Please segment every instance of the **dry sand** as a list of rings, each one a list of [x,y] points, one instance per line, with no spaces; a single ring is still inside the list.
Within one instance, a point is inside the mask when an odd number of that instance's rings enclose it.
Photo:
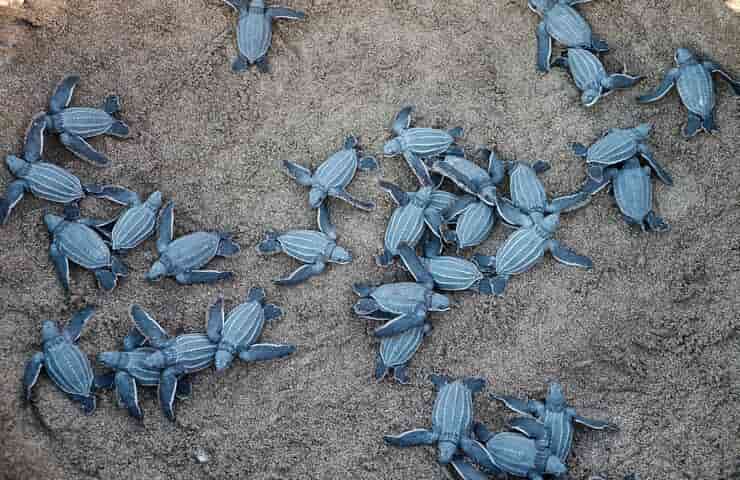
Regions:
[[[176,234],[215,228],[237,232],[243,254],[212,265],[238,273],[233,284],[182,287],[169,280],[147,286],[142,276],[155,257],[152,240],[126,258],[134,272],[111,296],[99,292],[90,273],[73,269],[71,298],[62,293],[47,257],[48,238],[40,217],[49,204],[27,196],[0,232],[0,397],[0,475],[12,479],[146,479],[448,478],[431,448],[400,450],[383,446],[381,435],[429,424],[434,394],[428,374],[484,375],[493,391],[542,397],[547,379],[559,378],[580,413],[620,424],[621,433],[577,431],[570,463],[574,479],[605,471],[611,479],[636,471],[645,479],[740,479],[740,359],[739,336],[740,228],[738,99],[719,83],[718,135],[681,139],[686,114],[675,93],[653,106],[637,106],[634,92],[612,94],[590,110],[582,108],[571,80],[562,70],[539,76],[534,68],[536,17],[521,0],[491,1],[386,0],[378,2],[294,0],[287,5],[308,12],[305,23],[277,23],[271,54],[273,74],[232,75],[235,14],[218,0],[27,1],[39,25],[1,24],[0,142],[4,154],[18,151],[30,116],[46,107],[52,87],[67,72],[79,72],[83,79],[74,100],[77,105],[97,105],[109,92],[123,95],[123,117],[135,131],[130,141],[101,138],[92,142],[114,159],[111,167],[101,171],[76,160],[52,139],[45,157],[89,180],[116,182],[146,194],[157,188],[176,202]],[[350,191],[378,202],[378,211],[368,214],[333,204],[341,241],[357,255],[353,265],[330,267],[325,274],[297,288],[275,288],[268,280],[297,267],[288,257],[259,258],[252,249],[266,228],[313,227],[305,191],[278,170],[283,158],[316,166],[350,134],[359,135],[370,152],[381,151],[391,117],[404,104],[416,104],[418,126],[465,126],[465,143],[495,145],[506,158],[550,160],[554,168],[542,178],[552,194],[571,192],[584,178],[584,163],[569,152],[570,141],[593,142],[606,128],[650,121],[657,127],[649,143],[677,181],[673,188],[655,185],[655,208],[673,227],[668,235],[642,234],[624,225],[611,197],[603,193],[586,209],[564,217],[559,239],[595,261],[591,273],[562,266],[550,259],[512,282],[505,298],[459,294],[452,312],[434,317],[435,330],[411,362],[411,385],[378,384],[370,377],[377,347],[366,324],[350,315],[352,282],[395,278],[374,265],[393,204],[375,185],[380,176],[413,189],[414,179],[401,159],[385,159],[380,174],[359,174]],[[25,362],[38,347],[41,319],[66,320],[80,303],[98,304],[99,312],[82,336],[80,347],[89,354],[117,348],[129,325],[127,309],[134,301],[149,309],[170,332],[203,330],[205,306],[222,290],[231,306],[253,285],[266,286],[269,300],[285,307],[286,317],[266,329],[264,339],[296,343],[300,350],[288,359],[256,365],[237,364],[221,377],[210,371],[194,375],[194,397],[179,404],[176,424],[162,418],[152,390],[141,393],[146,419],[142,427],[116,406],[113,393],[102,393],[96,414],[86,417],[42,375],[31,406],[21,401],[20,379]],[[579,7],[596,32],[612,45],[606,66],[647,75],[641,89],[656,85],[678,46],[695,48],[740,74],[740,19],[719,0],[601,0]],[[478,418],[499,429],[510,414],[483,396],[476,401]],[[82,211],[90,216],[111,213],[106,203],[86,200]],[[493,253],[507,233],[500,227],[479,251]],[[200,449],[211,457],[205,465],[193,460]],[[13,178],[1,168],[2,186]]]

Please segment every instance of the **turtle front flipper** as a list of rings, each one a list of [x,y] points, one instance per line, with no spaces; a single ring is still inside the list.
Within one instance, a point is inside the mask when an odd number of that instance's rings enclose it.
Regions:
[[[121,205],[131,206],[140,202],[138,194],[130,189],[124,187],[113,185],[107,185],[87,184],[83,187],[87,194],[96,198],[103,198],[118,204]]]
[[[300,20],[305,18],[305,13],[301,11],[298,11],[287,8],[281,7],[269,7],[266,11],[266,15],[273,19],[283,19]]]
[[[557,197],[547,204],[545,211],[548,213],[552,213],[572,211],[586,205],[590,200],[590,195],[586,192],[580,191],[572,194],[559,197]]]
[[[345,202],[353,206],[354,207],[364,211],[370,211],[374,210],[376,206],[374,202],[367,201],[363,201],[356,199],[344,190],[338,189],[330,189],[329,195]]]
[[[353,308],[354,313],[361,316],[369,315],[380,310],[380,306],[378,305],[377,301],[371,298],[363,298],[356,302]]]
[[[171,367],[166,369],[161,373],[158,393],[161,409],[167,418],[173,422],[175,418],[174,407],[178,382],[178,372],[176,367]]]
[[[571,144],[571,147],[575,155],[584,158],[586,158],[588,154],[588,148],[584,145],[580,143],[576,142],[575,142]]]
[[[460,441],[460,446],[463,452],[476,463],[488,471],[502,473],[496,465],[491,453],[487,450],[483,444],[468,437],[463,437]]]
[[[207,315],[207,335],[210,341],[214,343],[219,343],[221,339],[224,323],[224,300],[223,295],[219,295],[212,305],[208,308]]]
[[[4,198],[0,197],[0,225],[7,223],[9,217],[17,203],[23,198],[27,185],[25,180],[20,179],[12,182],[8,185],[5,196]]]
[[[470,463],[462,457],[455,457],[451,463],[450,461],[450,467],[455,473],[460,480],[487,480],[489,476],[478,470]]]
[[[414,429],[395,436],[387,435],[383,437],[385,443],[389,445],[400,447],[406,447],[422,445],[433,445],[438,440],[439,435],[427,429]]]
[[[716,73],[720,74],[723,79],[731,86],[733,90],[736,95],[740,95],[740,81],[735,80],[733,77],[718,64],[714,62],[705,62],[704,65],[707,70],[712,73]]]
[[[669,186],[673,186],[673,181],[671,176],[655,158],[651,150],[646,145],[642,144],[638,144],[638,153],[649,165],[656,174],[661,182]]]
[[[123,343],[124,351],[129,352],[144,345],[146,343],[147,339],[139,330],[136,326],[132,326],[127,334],[124,338]]]
[[[613,74],[608,76],[604,82],[604,87],[609,90],[622,89],[627,89],[632,87],[641,81],[645,77],[639,76],[633,76],[625,74]]]
[[[391,320],[382,326],[375,329],[374,334],[377,337],[386,337],[396,335],[405,332],[412,328],[418,327],[423,325],[425,321],[425,316],[414,314],[402,314]]]
[[[530,415],[535,413],[536,409],[532,407],[529,401],[520,399],[513,397],[504,395],[500,395],[493,393],[495,394],[490,394],[490,398],[502,402],[508,408],[513,411],[523,415]],[[485,442],[488,440],[478,437]]]
[[[244,362],[265,361],[285,357],[295,352],[296,348],[294,345],[286,344],[273,344],[264,343],[260,344],[254,344],[239,352],[239,358]]]
[[[86,141],[82,137],[64,132],[59,137],[61,142],[77,157],[97,167],[106,167],[110,165],[110,159],[101,153],[97,151]]]
[[[609,47],[607,41],[604,40],[592,34],[590,49],[597,53],[605,53],[609,51]]]
[[[604,178],[600,181],[588,176],[587,180],[581,188],[581,191],[590,195],[594,195],[600,191],[607,186],[610,182],[609,178]]]
[[[309,187],[313,185],[313,175],[311,170],[296,163],[292,162],[285,160],[287,161],[283,161],[283,167],[285,168],[287,175],[293,179],[298,183],[303,186],[309,186]]]
[[[69,75],[56,85],[55,89],[50,100],[49,107],[49,111],[53,114],[59,113],[70,104],[75,89],[81,78],[77,75]]]
[[[398,186],[392,183],[380,180],[378,183],[379,187],[388,193],[397,205],[402,207],[408,204],[410,200],[409,195],[398,187]]]
[[[548,32],[546,23],[543,21],[538,24],[536,32],[537,44],[537,67],[540,72],[548,72],[550,69],[550,61],[552,49],[552,40]]]
[[[534,439],[541,438],[545,435],[544,425],[540,422],[530,417],[518,417],[520,418],[515,418],[509,421],[507,425],[510,429],[514,430],[526,436]]]
[[[592,261],[587,257],[577,254],[571,250],[563,246],[557,240],[549,240],[546,248],[548,248],[555,259],[561,263],[565,264],[565,265],[578,267],[586,269],[591,269],[593,265]]]
[[[531,220],[527,214],[518,208],[508,199],[501,198],[496,203],[496,209],[498,214],[506,224],[514,226],[523,227],[531,224]]]
[[[432,186],[433,182],[429,173],[427,166],[423,160],[411,151],[403,150],[402,154],[407,163],[417,178],[421,186]]]
[[[226,272],[211,270],[190,270],[192,271],[182,272],[176,275],[175,278],[177,282],[183,285],[200,284],[211,284],[219,281],[231,279],[234,275],[233,272],[227,271]]]
[[[57,244],[53,241],[50,246],[49,253],[50,258],[55,268],[58,280],[59,280],[64,290],[69,291],[70,275],[68,258],[61,252]]]
[[[257,246],[257,251],[261,254],[266,255],[270,255],[278,253],[282,251],[282,247],[278,239],[280,235],[278,232],[272,231],[267,231],[264,238]]]
[[[331,216],[330,211],[328,206],[328,202],[322,202],[317,211],[317,223],[319,227],[319,230],[332,240],[337,240],[337,235],[336,227],[331,221]]]
[[[24,150],[23,156],[26,161],[31,163],[39,161],[43,155],[45,130],[47,126],[47,116],[45,112],[42,112],[35,115],[31,121],[25,135]]]
[[[93,316],[96,308],[89,306],[82,309],[72,317],[63,331],[63,334],[66,339],[74,343],[78,340],[84,327]]]
[[[239,11],[239,9],[242,5],[242,0],[223,0],[226,4],[232,8],[237,11]]]
[[[323,272],[326,266],[325,262],[315,262],[317,263],[303,265],[287,276],[273,281],[276,285],[285,286],[293,286],[301,283],[307,280],[311,277],[319,274]]]
[[[160,255],[164,252],[173,239],[174,229],[174,201],[169,201],[160,213],[159,224],[159,233],[156,245],[157,250]]]
[[[33,387],[37,381],[44,363],[45,357],[43,352],[36,352],[31,358],[26,365],[23,378],[24,392],[25,399],[30,401]]]
[[[609,422],[591,419],[577,415],[573,415],[573,421],[580,424],[592,429],[599,430],[605,430],[618,431],[619,429],[617,426]]]
[[[674,86],[681,72],[677,68],[673,68],[666,73],[660,85],[654,90],[640,96],[636,99],[640,103],[650,103],[661,99],[667,95]]]
[[[137,384],[135,378],[123,371],[117,371],[115,377],[115,384],[119,406],[125,406],[131,416],[139,420],[143,419],[144,414],[139,405],[138,400]]]
[[[165,330],[160,326],[157,321],[138,305],[135,304],[130,307],[129,312],[131,318],[136,327],[143,336],[156,348],[160,348],[168,340],[168,336]]]
[[[422,263],[414,250],[406,244],[403,244],[398,247],[399,254],[406,268],[411,274],[417,282],[426,285],[430,288],[433,286],[434,282],[433,278],[429,272]]]

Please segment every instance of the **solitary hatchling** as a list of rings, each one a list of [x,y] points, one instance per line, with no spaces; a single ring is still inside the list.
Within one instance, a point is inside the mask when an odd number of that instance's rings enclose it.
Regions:
[[[537,28],[536,34],[537,38],[537,68],[543,72],[549,71],[552,48],[552,39],[568,48],[581,48],[597,52],[608,52],[608,46],[606,42],[594,36],[590,26],[573,7],[578,4],[585,3],[591,0],[528,0],[528,5],[530,9],[539,15],[542,19]]]
[[[230,235],[224,232],[195,232],[173,240],[174,230],[174,204],[171,200],[162,211],[159,224],[159,237],[156,244],[159,255],[159,259],[153,264],[146,276],[147,281],[155,281],[165,276],[174,276],[176,281],[181,284],[213,283],[218,281],[232,278],[233,273],[210,270],[200,270],[216,256],[225,257],[233,256],[241,252],[238,244],[232,240]]]
[[[292,162],[284,161],[283,163],[288,175],[300,184],[311,188],[309,195],[309,205],[313,208],[319,208],[327,197],[333,197],[346,202],[358,209],[369,211],[375,209],[375,203],[357,200],[346,191],[346,187],[352,180],[358,168],[364,171],[375,170],[378,165],[376,159],[370,156],[358,157],[358,140],[354,137],[348,137],[345,141],[343,149],[333,154],[312,173],[309,169]]]
[[[486,383],[482,378],[467,378],[455,381],[445,376],[432,375],[430,379],[438,391],[432,414],[432,429],[414,429],[395,436],[388,435],[384,437],[384,442],[392,446],[405,447],[437,444],[439,464],[449,464],[457,452],[461,450],[470,457],[479,462],[486,462],[490,457],[484,446],[471,437],[471,429],[473,421],[473,396],[484,388]]]
[[[729,83],[736,95],[740,95],[740,82],[735,79],[717,63],[710,61],[700,61],[693,52],[685,48],[678,48],[674,56],[677,67],[667,71],[660,85],[652,91],[638,98],[639,103],[649,103],[659,100],[667,95],[674,86],[676,86],[681,99],[688,112],[688,121],[683,131],[685,137],[692,137],[702,130],[711,133],[717,130],[714,117],[714,111],[716,104],[716,99],[712,74],[717,73]]]
[[[549,450],[564,463],[566,462],[572,445],[574,422],[596,430],[617,430],[616,426],[608,422],[586,418],[578,415],[575,409],[568,406],[561,386],[557,381],[549,384],[547,396],[544,401],[521,399],[509,396],[492,393],[491,398],[502,402],[510,409],[520,414],[528,416],[534,416],[550,433]],[[520,419],[512,421],[511,426],[517,428]]]
[[[425,323],[424,325],[412,328],[394,336],[382,337],[375,365],[375,376],[376,380],[382,380],[392,370],[393,377],[398,383],[403,384],[408,383],[408,364],[413,356],[420,347],[426,335],[433,329],[429,323]]]
[[[402,155],[405,159],[422,186],[431,186],[433,183],[425,161],[432,159],[450,152],[461,154],[460,150],[454,145],[456,140],[462,136],[463,132],[462,128],[457,127],[447,131],[430,128],[410,128],[413,107],[404,107],[396,116],[392,125],[392,130],[397,136],[384,144],[384,155],[389,156]]]
[[[272,20],[285,19],[300,20],[306,16],[303,12],[297,11],[282,7],[266,7],[264,0],[224,0],[224,2],[238,12],[239,16],[237,24],[237,45],[239,53],[232,65],[232,70],[237,73],[247,70],[250,65],[256,65],[259,70],[264,73],[269,72],[269,65],[267,59],[267,55],[272,39]]]
[[[305,264],[287,276],[273,281],[276,285],[291,286],[299,284],[324,271],[328,263],[347,264],[353,260],[350,252],[336,243],[337,236],[335,226],[330,222],[328,206],[323,202],[318,210],[317,217],[320,231],[308,230],[292,230],[282,233],[272,231],[266,233],[265,239],[257,245],[258,254],[270,255],[282,252]]]
[[[39,377],[41,371],[44,366],[47,374],[57,387],[72,399],[81,403],[83,411],[87,414],[91,414],[95,409],[96,403],[94,393],[96,389],[109,387],[112,382],[112,378],[108,376],[95,376],[87,356],[82,352],[76,344],[85,325],[95,313],[95,309],[87,306],[75,314],[64,329],[60,330],[55,322],[47,320],[42,323],[42,331],[43,351],[35,353],[26,365],[23,380],[26,400],[31,400],[32,389]]]
[[[589,178],[601,183],[603,179],[603,173],[606,168],[618,166],[637,155],[644,159],[655,172],[661,182],[667,185],[673,185],[672,177],[655,158],[653,153],[646,142],[652,129],[650,123],[641,123],[635,127],[626,129],[614,128],[607,130],[601,138],[589,147],[576,142],[572,146],[575,154],[585,159],[587,164]]]
[[[565,54],[553,62],[554,65],[567,69],[570,73],[578,89],[582,92],[581,101],[584,106],[589,107],[597,103],[599,99],[619,89],[627,89],[637,84],[643,77],[620,73],[609,74],[598,57],[589,51],[581,48],[569,48]]]
[[[121,109],[120,98],[115,95],[111,95],[106,98],[101,108],[79,107],[69,107],[75,89],[80,80],[79,76],[71,75],[64,78],[56,87],[50,101],[48,113],[44,113],[35,117],[34,121],[38,121],[42,128],[33,131],[34,135],[31,139],[34,151],[42,151],[43,141],[43,136],[46,129],[53,133],[57,133],[62,143],[77,157],[99,167],[109,166],[110,162],[108,157],[94,149],[85,139],[101,135],[110,135],[115,137],[124,138],[129,137],[129,127],[123,122],[112,116]]]
[[[270,304],[265,304],[265,291],[260,288],[251,288],[243,304],[236,306],[225,319],[223,297],[219,297],[208,309],[208,338],[218,346],[215,356],[215,367],[218,372],[223,371],[231,365],[235,356],[246,362],[262,361],[285,357],[295,351],[295,346],[286,344],[262,343],[256,343],[262,332],[266,321],[270,321],[282,315],[282,310],[277,306]]]

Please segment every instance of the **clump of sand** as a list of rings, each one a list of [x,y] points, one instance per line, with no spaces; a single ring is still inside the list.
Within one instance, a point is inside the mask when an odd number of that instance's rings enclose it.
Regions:
[[[740,0],[726,0],[726,5],[732,10],[737,13],[740,13]]]

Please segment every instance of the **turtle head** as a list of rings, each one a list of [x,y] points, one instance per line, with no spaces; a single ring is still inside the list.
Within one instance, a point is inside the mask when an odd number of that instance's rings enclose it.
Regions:
[[[545,14],[543,13],[548,10],[552,5],[552,0],[528,0],[528,5],[531,10],[541,16]]]
[[[14,155],[8,155],[6,158],[6,163],[9,169],[13,175],[17,177],[21,176],[23,171],[29,164],[25,160]]]
[[[446,311],[450,309],[450,302],[448,297],[444,295],[436,293],[433,293],[431,297],[431,302],[429,310],[434,311],[443,312],[441,311]]]
[[[680,48],[676,50],[675,57],[675,61],[678,66],[692,63],[696,62],[696,58],[694,54],[688,49],[684,48]]]
[[[156,281],[160,279],[167,274],[167,268],[162,262],[158,260],[152,266],[145,276],[146,280],[150,282]]]
[[[311,208],[319,208],[322,203],[327,196],[327,191],[318,186],[313,186],[309,193],[309,204]]]
[[[252,0],[250,4],[251,7],[256,7],[258,8],[266,6],[264,0]]]
[[[492,206],[496,205],[497,199],[497,189],[495,185],[489,185],[482,188],[479,193],[479,196],[483,202],[487,204]]]
[[[113,369],[117,369],[122,364],[123,358],[123,354],[119,352],[102,352],[97,355],[97,361],[107,367]]]
[[[564,475],[568,471],[567,467],[560,459],[552,455],[548,457],[546,464],[545,472],[551,475],[555,476],[559,476]]]
[[[227,350],[223,349],[218,349],[215,355],[215,367],[217,372],[221,372],[228,368],[231,364],[234,358],[233,353]]]
[[[389,156],[397,155],[401,153],[402,147],[401,142],[399,137],[397,137],[385,143],[383,149],[384,155]]]
[[[350,252],[344,248],[340,246],[335,246],[331,254],[330,259],[333,263],[342,264],[349,264],[352,260],[352,256]]]
[[[584,90],[581,96],[581,100],[583,105],[587,107],[593,106],[601,97],[601,93],[600,89],[594,88],[589,88]]]
[[[554,382],[549,385],[548,389],[548,393],[546,399],[546,405],[551,409],[559,411],[565,409],[566,405],[566,400],[561,386],[558,382]]]
[[[652,124],[646,122],[640,124],[634,128],[634,130],[638,137],[643,139],[648,137],[652,129]]]
[[[147,198],[146,203],[147,207],[154,211],[154,212],[158,211],[162,204],[162,195],[160,191],[155,191]]]
[[[438,459],[439,463],[444,465],[450,463],[457,452],[457,444],[452,441],[448,440],[443,440],[438,443]]]
[[[150,368],[162,369],[167,367],[167,360],[165,352],[161,350],[154,352],[147,357],[144,362],[147,367]]]
[[[551,234],[555,233],[559,227],[559,213],[554,213],[543,218],[541,225],[543,229],[547,232]]]
[[[65,219],[63,217],[49,213],[44,216],[44,221],[47,227],[48,231],[53,233],[62,223]]]
[[[56,323],[56,322],[49,320],[45,320],[42,324],[42,341],[46,342],[55,338],[60,335],[60,331]]]

